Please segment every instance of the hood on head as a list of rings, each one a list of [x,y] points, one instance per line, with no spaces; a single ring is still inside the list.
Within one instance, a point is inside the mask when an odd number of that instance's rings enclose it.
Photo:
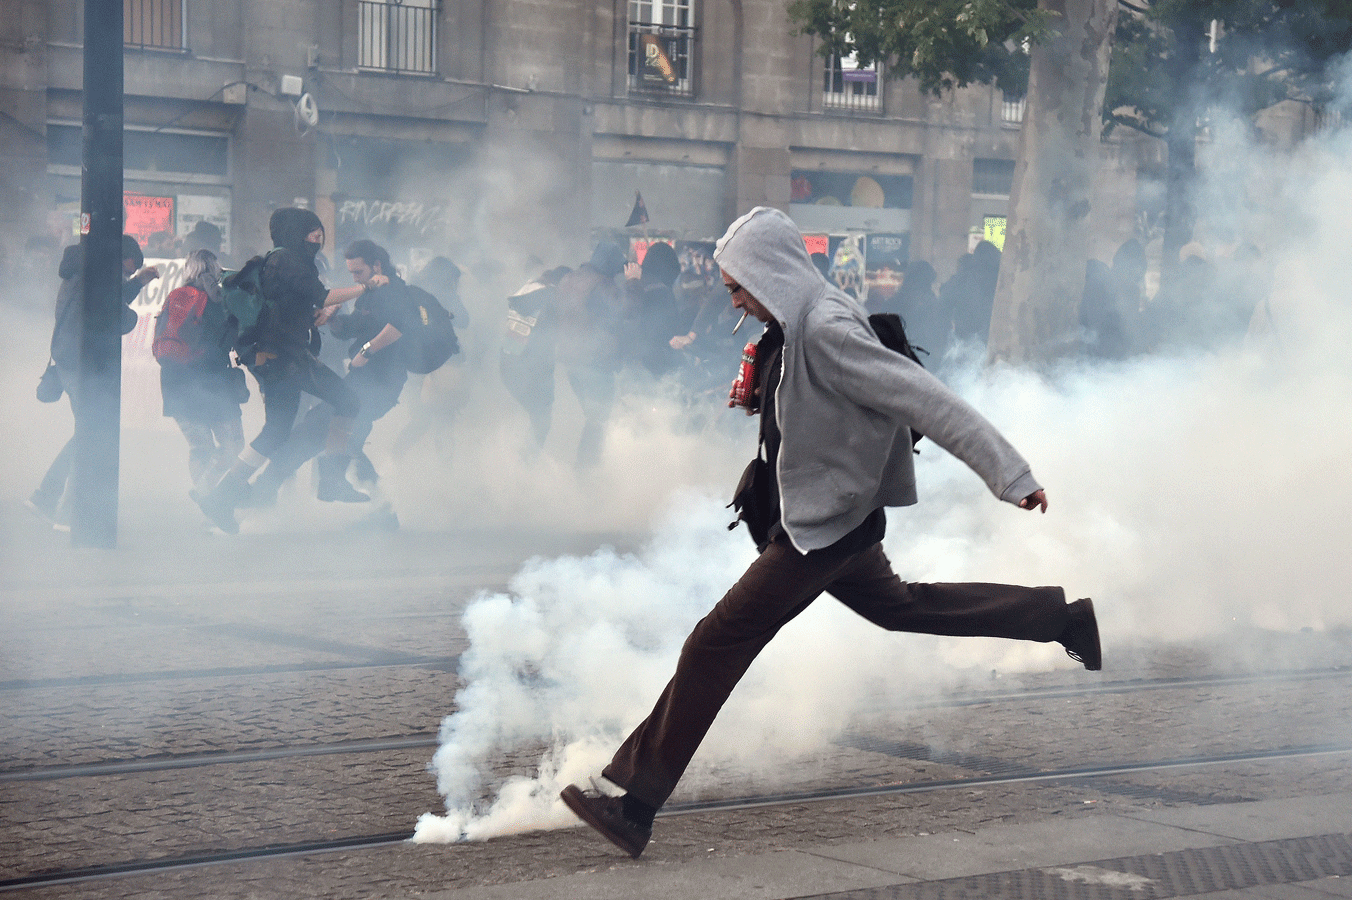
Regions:
[[[322,223],[314,211],[298,208],[279,208],[273,212],[269,222],[270,235],[275,247],[280,247],[304,254],[308,257],[314,255],[319,248],[315,245],[306,243],[306,237],[316,229],[323,229]]]
[[[809,306],[830,287],[811,259],[798,228],[784,212],[773,208],[757,207],[735,221],[717,242],[714,257],[720,268],[747,290],[785,326],[798,321]]]
[[[661,284],[671,287],[681,270],[680,262],[672,245],[664,242],[657,242],[649,247],[642,263],[642,282],[652,284]]]

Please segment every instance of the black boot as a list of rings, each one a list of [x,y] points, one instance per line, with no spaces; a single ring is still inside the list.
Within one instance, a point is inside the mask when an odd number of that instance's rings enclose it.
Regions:
[[[250,486],[247,496],[243,497],[238,505],[240,508],[261,509],[270,508],[276,505],[279,490],[282,484],[292,473],[283,471],[284,467],[275,460],[270,460]]]
[[[229,534],[238,534],[239,528],[234,516],[234,511],[248,493],[249,483],[246,476],[231,470],[226,473],[211,491],[204,495],[200,494],[194,490],[189,492],[191,497],[199,506],[203,512],[217,527]]]
[[[315,460],[319,475],[317,490],[318,499],[325,502],[366,502],[371,499],[368,495],[355,489],[346,477],[346,471],[350,462],[350,457],[333,453],[324,453]]]
[[[374,485],[378,482],[379,477],[369,457],[363,452],[359,452],[353,459],[353,472],[358,483]]]

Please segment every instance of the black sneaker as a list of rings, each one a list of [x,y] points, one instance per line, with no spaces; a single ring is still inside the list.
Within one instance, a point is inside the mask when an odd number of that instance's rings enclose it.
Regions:
[[[606,796],[598,791],[584,790],[575,785],[568,785],[560,794],[565,803],[577,816],[607,839],[637,860],[651,838],[651,828],[637,824],[624,816],[622,798]]]
[[[1057,640],[1064,645],[1067,653],[1072,659],[1083,664],[1088,671],[1099,671],[1102,667],[1102,658],[1098,626],[1091,598],[1084,598],[1068,604],[1070,619],[1063,632]]]

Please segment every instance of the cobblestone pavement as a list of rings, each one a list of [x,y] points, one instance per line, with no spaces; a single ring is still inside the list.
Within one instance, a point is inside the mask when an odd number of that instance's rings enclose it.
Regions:
[[[0,881],[58,871],[359,836],[407,833],[419,814],[441,808],[427,764],[440,718],[455,708],[457,654],[464,648],[457,614],[479,590],[500,588],[526,557],[540,551],[583,552],[616,536],[403,535],[373,555],[368,539],[329,536],[274,540],[265,564],[247,542],[193,544],[199,568],[150,566],[154,548],[99,555],[52,550],[5,522],[12,535],[0,599]],[[1011,782],[939,791],[663,816],[641,863],[630,863],[582,827],[451,845],[403,844],[212,865],[13,891],[15,897],[403,897],[456,887],[509,883],[630,865],[664,867],[688,861],[891,836],[925,834],[1136,809],[1352,791],[1352,778],[1343,755],[1119,774],[1087,780]],[[1226,674],[1205,647],[1120,648],[1116,691],[1082,694],[1074,689],[1105,681],[1068,670],[1023,678],[998,699],[917,710],[881,706],[858,719],[825,756],[794,762],[792,778],[769,785],[736,770],[705,773],[672,798],[674,806],[710,798],[1069,769],[1104,762],[1184,758],[1324,744],[1346,734],[1352,697],[1344,670],[1352,661],[1348,635],[1266,635],[1261,659],[1269,670],[1320,669],[1320,680],[1186,681]],[[405,741],[394,748],[277,759],[211,762],[191,768],[39,779],[11,777],[53,767],[383,740]],[[531,754],[503,758],[499,775],[530,770]],[[1184,680],[1148,689],[1129,683],[1133,677]]]

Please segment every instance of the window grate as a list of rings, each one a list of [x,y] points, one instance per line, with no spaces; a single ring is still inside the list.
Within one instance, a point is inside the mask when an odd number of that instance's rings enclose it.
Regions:
[[[180,50],[186,49],[184,5],[185,0],[124,0],[124,45],[135,47]]]
[[[853,54],[847,56],[833,55],[824,69],[823,106],[827,108],[862,111],[877,111],[881,108],[880,97],[880,72],[878,66],[859,66]]]
[[[358,0],[358,68],[401,73],[430,74],[437,72],[436,44],[437,6],[434,0]]]

